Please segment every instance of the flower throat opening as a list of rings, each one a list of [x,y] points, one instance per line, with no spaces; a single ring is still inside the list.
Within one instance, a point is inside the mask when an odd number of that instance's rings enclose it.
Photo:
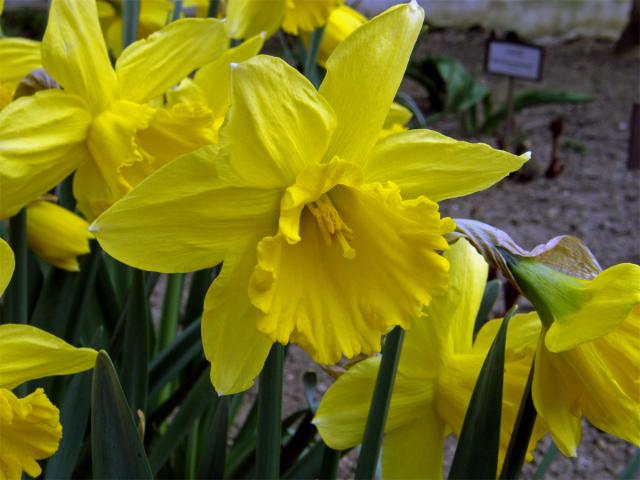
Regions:
[[[330,246],[333,240],[337,240],[343,252],[343,256],[348,259],[354,259],[356,254],[355,249],[350,245],[353,240],[353,232],[344,222],[341,218],[337,210],[327,195],[324,194],[315,201],[307,204],[308,209],[315,218],[319,227],[321,234],[326,245]]]

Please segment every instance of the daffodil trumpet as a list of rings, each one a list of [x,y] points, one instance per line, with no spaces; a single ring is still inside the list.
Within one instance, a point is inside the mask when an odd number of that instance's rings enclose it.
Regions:
[[[397,324],[406,328],[433,296],[446,292],[448,263],[440,254],[449,247],[444,236],[455,228],[451,219],[440,217],[437,201],[481,191],[520,167],[528,159],[493,149],[487,145],[459,142],[432,131],[414,130],[378,139],[423,22],[423,10],[415,3],[393,7],[357,30],[337,47],[327,64],[327,73],[319,90],[282,60],[266,56],[254,57],[232,68],[231,106],[217,145],[206,147],[177,159],[148,177],[90,226],[103,248],[120,261],[142,269],[164,272],[186,272],[210,267],[225,260],[221,274],[206,295],[201,334],[206,356],[212,362],[211,379],[218,392],[226,394],[248,389],[259,372],[273,342],[297,343],[320,364],[333,364],[344,358],[379,352],[381,335]]]

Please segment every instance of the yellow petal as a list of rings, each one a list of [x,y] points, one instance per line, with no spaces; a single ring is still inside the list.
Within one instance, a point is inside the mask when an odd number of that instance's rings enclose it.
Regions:
[[[17,82],[33,70],[37,68],[41,67],[40,42],[23,38],[17,38],[5,37],[0,39],[0,65],[2,65],[2,69],[0,69],[0,82]]]
[[[3,294],[11,279],[15,266],[15,261],[13,252],[10,246],[0,237],[0,296]]]
[[[227,34],[230,38],[238,40],[250,38],[265,31],[268,37],[277,31],[283,18],[286,6],[286,0],[229,0],[227,3],[227,13],[226,22]]]
[[[211,380],[217,392],[222,395],[238,393],[251,387],[255,378],[261,371],[273,342],[257,329],[257,319],[262,313],[250,303],[246,290],[249,279],[256,262],[255,240],[243,242],[237,246],[226,256],[221,273],[210,288],[205,299],[202,321],[202,339],[205,355],[211,363]]]
[[[445,426],[443,422],[432,409],[422,409],[423,416],[415,418],[409,423],[386,433],[382,449],[382,473],[384,479],[435,479],[442,478]]]
[[[336,113],[338,121],[326,158],[331,158],[336,155],[346,160],[364,164],[377,139],[405,71],[410,55],[423,23],[424,12],[415,2],[391,8],[358,29],[338,46],[327,62],[327,73],[319,91],[327,100]]]
[[[454,227],[450,219],[441,219],[436,205],[423,197],[411,202],[403,201],[396,188],[375,184],[358,186],[349,175],[354,175],[346,169],[342,178],[336,173],[343,172],[344,162],[335,161],[310,168],[298,177],[298,184],[288,189],[283,200],[279,235],[262,239],[258,248],[258,263],[252,279],[249,292],[253,302],[265,313],[258,326],[275,341],[297,343],[319,363],[330,364],[339,361],[342,356],[351,357],[361,353],[369,354],[379,351],[381,334],[394,325],[408,326],[410,319],[419,315],[423,305],[428,304],[432,295],[444,293],[449,263],[434,250],[447,249],[447,244],[442,235]]]
[[[117,95],[117,79],[109,60],[105,44],[102,37],[95,1],[53,0],[50,5],[47,27],[42,44],[42,62],[45,69],[67,92],[77,95],[85,100],[93,112],[98,112],[107,106]]]
[[[122,97],[133,101],[144,102],[163,93],[196,69],[215,59],[225,51],[228,42],[222,21],[215,19],[182,19],[171,23],[161,30],[151,35],[146,39],[138,41],[129,46],[119,57],[116,64],[116,70]]]
[[[310,32],[322,26],[324,26],[331,12],[336,7],[337,0],[316,0],[312,1],[302,0],[290,0],[286,2],[287,6],[284,17],[282,21],[282,29],[288,33],[298,35],[300,30]]]
[[[517,156],[504,151],[496,150],[485,144],[475,144],[455,140],[430,130],[413,130],[404,133],[393,135],[377,144],[365,168],[366,178],[371,181],[389,180],[397,184],[406,198],[413,198],[419,195],[425,195],[435,201],[467,195],[486,189],[519,168],[528,159],[528,155]]]
[[[516,360],[525,356],[531,356],[537,347],[542,328],[542,324],[536,312],[531,312],[526,314],[520,314],[514,315],[510,322],[507,333],[506,348],[506,357],[507,361]],[[479,354],[483,352],[487,352],[491,346],[500,327],[502,319],[493,319],[484,324],[478,333],[473,344],[473,352]]]
[[[31,203],[27,209],[27,239],[29,247],[42,258],[50,264],[69,271],[79,271],[77,257],[90,252],[89,240],[94,237],[88,230],[89,224],[83,219],[62,207],[44,200]]]
[[[155,112],[152,107],[123,100],[111,104],[109,109],[102,112],[93,120],[87,136],[87,145],[93,159],[79,168],[74,181],[74,194],[78,202],[78,208],[89,219],[93,219],[129,191],[131,187],[122,173],[122,169],[144,160],[136,141],[137,131],[147,128]]]
[[[560,451],[567,456],[575,456],[581,437],[581,421],[578,403],[577,392],[572,389],[568,377],[569,371],[563,371],[562,354],[555,354],[547,351],[545,347],[541,344],[535,356],[534,376],[532,387],[532,396],[535,408],[547,427]]]
[[[212,111],[216,120],[217,126],[221,125],[229,108],[230,102],[231,76],[231,63],[239,63],[247,60],[258,54],[264,43],[264,35],[256,35],[234,48],[229,49],[219,58],[201,68],[196,74],[193,81],[200,89],[200,91],[207,105]]]
[[[57,337],[33,326],[13,324],[2,324],[0,328],[0,387],[11,389],[27,381],[54,375],[63,375],[81,372],[93,368],[97,352],[89,348],[76,348]]]
[[[619,264],[605,270],[591,281],[582,281],[584,287],[577,298],[576,304],[569,312],[554,312],[554,321],[546,335],[545,344],[550,351],[557,352],[568,350],[582,343],[596,339],[610,332],[622,322],[631,317],[640,320],[640,266],[632,264]]]
[[[369,20],[356,10],[346,5],[340,5],[339,7],[332,10],[327,21],[322,37],[318,55],[318,62],[321,66],[325,67],[327,60],[337,46],[359,27]]]
[[[132,164],[121,169],[121,173],[129,184],[133,187],[152,173],[176,158],[204,146],[215,143],[217,139],[212,112],[200,103],[178,103],[170,107],[156,110],[147,127],[137,133],[136,142],[145,157],[145,161]]]
[[[90,117],[84,103],[78,98],[60,91],[48,90],[29,97],[23,97],[13,102],[0,112],[0,185],[2,185],[2,202],[0,202],[0,218],[5,218],[16,213],[29,202],[39,197],[61,181],[88,158],[88,153],[84,144]]]
[[[281,59],[267,56],[258,56],[236,66],[232,72],[232,82],[231,107],[227,121],[221,132],[221,142],[229,148],[231,172],[240,178],[241,184],[267,188],[285,187],[294,183],[297,175],[304,167],[318,162],[322,159],[335,123],[333,112],[307,79]]]
[[[327,390],[320,403],[313,421],[325,443],[334,449],[339,450],[350,448],[362,442],[367,417],[379,368],[380,356],[369,358],[356,364],[344,374]],[[422,380],[410,378],[399,373],[395,381],[385,431],[391,431],[404,425],[410,424],[417,419],[428,413],[434,393],[433,384]]]
[[[385,129],[389,129],[397,125],[405,126],[411,119],[413,115],[411,111],[405,107],[395,102],[393,102],[385,119],[383,127]]]
[[[281,192],[274,190],[243,189],[230,186],[216,176],[216,164],[222,154],[216,146],[210,146],[179,158],[150,176],[95,221],[91,228],[103,248],[111,255],[124,263],[144,269],[162,272],[180,272],[193,271],[215,265],[222,261],[228,248],[255,231],[275,231]]]
[[[9,390],[0,387],[0,444],[2,448],[0,452],[0,479],[21,479],[23,472],[31,477],[38,477],[42,471],[37,461],[51,457],[57,450],[62,434],[62,427],[59,420],[59,410],[49,401],[42,388],[38,388],[31,394],[23,398],[18,398]]]

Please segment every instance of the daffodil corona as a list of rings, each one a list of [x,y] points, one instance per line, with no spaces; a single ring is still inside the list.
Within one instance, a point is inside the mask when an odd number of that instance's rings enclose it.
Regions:
[[[220,133],[220,143],[181,157],[153,174],[93,223],[92,230],[105,250],[121,261],[140,268],[166,272],[185,272],[213,266],[224,260],[222,271],[206,296],[202,327],[205,354],[212,363],[211,378],[218,392],[228,394],[248,388],[261,369],[272,342],[297,342],[319,363],[333,363],[344,357],[379,352],[381,335],[393,325],[407,326],[433,298],[446,290],[448,262],[438,253],[448,247],[444,235],[455,227],[449,218],[441,219],[436,201],[482,190],[520,167],[526,159],[495,150],[486,145],[459,142],[425,129],[402,133],[377,141],[423,22],[423,10],[415,3],[393,7],[356,31],[337,48],[327,63],[327,75],[318,91],[287,63],[262,55],[237,65],[232,72],[231,109]]]
[[[442,478],[444,439],[450,430],[459,435],[477,377],[499,327],[500,320],[488,322],[473,342],[473,331],[486,280],[488,268],[482,257],[464,240],[458,240],[444,255],[451,262],[450,283],[445,296],[435,298],[425,310],[426,315],[415,319],[405,336],[390,406],[382,455],[383,478],[405,479],[414,478]],[[353,366],[331,386],[321,401],[314,420],[324,441],[332,448],[339,450],[351,448],[361,443],[381,357],[371,357]],[[515,321],[510,324],[507,342],[499,462],[501,466],[509,442],[533,358],[540,325],[528,322],[525,327]],[[529,449],[533,448],[543,433],[542,424],[537,424]]]

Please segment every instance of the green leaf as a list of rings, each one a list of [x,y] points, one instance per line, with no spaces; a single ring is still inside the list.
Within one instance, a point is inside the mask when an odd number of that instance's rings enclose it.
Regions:
[[[281,458],[280,467],[282,471],[288,470],[313,441],[317,432],[317,428],[311,423],[313,419],[314,413],[309,409],[300,422],[294,433],[281,450]]]
[[[12,278],[8,286],[4,296],[6,304],[3,316],[5,322],[26,324],[28,320],[28,260],[27,237],[27,209],[24,208],[14,216],[9,219],[9,243],[14,254],[15,262],[15,267]]]
[[[555,459],[559,452],[559,450],[553,441],[552,441],[549,446],[536,470],[533,475],[532,480],[543,480],[547,471]],[[630,480],[635,477],[630,477],[629,480]]]
[[[112,363],[106,352],[100,351],[97,357],[93,375],[91,421],[91,440],[93,469],[94,477],[100,479],[148,479],[152,478],[151,470],[137,429],[125,396]]]
[[[151,320],[147,297],[145,293],[143,272],[135,269],[127,305],[127,311],[125,321],[124,341],[122,354],[121,375],[123,388],[134,414],[137,410],[146,411],[148,383],[148,359],[149,341],[148,336]]]
[[[84,438],[88,423],[90,408],[89,398],[91,389],[92,372],[86,372],[75,376],[68,385],[61,405],[60,420],[65,429],[58,449],[54,456],[48,460],[44,478],[48,480],[71,479],[84,443]]]
[[[319,478],[324,479],[335,479],[337,475],[338,467],[341,455],[340,451],[332,449],[325,444],[323,449],[323,453],[321,469],[320,473]]]
[[[282,382],[284,355],[284,347],[278,343],[274,343],[271,349],[260,376],[259,384],[258,401],[257,440],[256,449],[256,479],[274,479],[279,478],[280,466],[281,434],[282,394]]]
[[[200,337],[200,319],[192,323],[175,338],[168,346],[158,353],[149,366],[149,399],[153,399],[162,389],[165,385],[179,374],[184,368],[188,364],[193,360],[203,355]]]
[[[319,477],[319,473],[322,467],[324,452],[324,444],[321,442],[316,442],[289,470],[284,473],[283,478],[287,479],[310,480],[323,477]]]
[[[152,445],[150,451],[149,460],[153,473],[157,473],[169,459],[174,451],[180,444],[187,435],[194,424],[200,417],[208,406],[218,402],[219,398],[212,386],[209,376],[209,369],[206,369],[200,376],[198,380],[189,393],[166,430],[165,434],[158,438]]]
[[[319,27],[311,33],[307,51],[303,68],[303,72],[305,76],[317,89],[320,84],[320,79],[317,66],[317,57],[324,31],[324,27]]]
[[[229,410],[230,396],[224,396],[219,399],[217,407],[213,415],[210,416],[210,421],[205,430],[201,444],[202,445],[200,458],[198,464],[196,478],[219,479],[223,478],[225,469]]]
[[[640,449],[636,449],[634,454],[629,461],[623,470],[617,478],[620,480],[628,480],[637,479],[640,474]]]
[[[528,108],[547,105],[576,104],[586,103],[594,100],[591,96],[569,92],[549,90],[529,90],[516,95],[514,102],[514,111],[519,112]],[[484,123],[481,128],[482,133],[492,133],[505,120],[507,113],[507,105],[502,105],[486,118]]]
[[[448,479],[491,478],[495,478],[497,473],[502,404],[502,397],[506,336],[509,321],[515,311],[515,306],[505,316],[484,362],[474,388],[464,421]]]
[[[474,336],[490,318],[491,313],[499,296],[502,284],[499,279],[493,279],[486,284],[483,296],[476,318],[474,329]]]
[[[192,274],[188,297],[185,308],[184,319],[185,324],[187,325],[202,316],[203,310],[203,305],[206,294],[211,285],[213,276],[211,268],[197,271]]]
[[[401,352],[404,335],[404,330],[397,325],[386,337],[382,357],[365,429],[362,445],[355,475],[355,479],[372,479],[375,473],[378,461],[379,452],[382,440],[398,364]]]

